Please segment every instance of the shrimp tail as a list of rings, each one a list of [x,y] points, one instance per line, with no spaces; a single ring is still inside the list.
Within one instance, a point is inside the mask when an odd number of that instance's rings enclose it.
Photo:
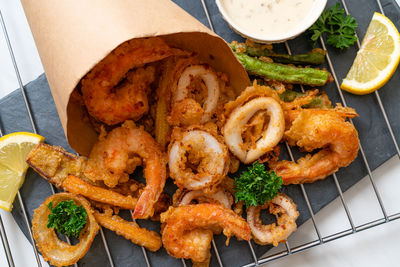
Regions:
[[[149,217],[153,215],[154,211],[154,208],[150,209],[149,207],[148,209],[149,203],[153,198],[151,193],[150,192],[145,190],[141,195],[138,201],[135,209],[132,215],[132,218],[135,219],[144,219]],[[152,206],[154,205],[149,205]]]

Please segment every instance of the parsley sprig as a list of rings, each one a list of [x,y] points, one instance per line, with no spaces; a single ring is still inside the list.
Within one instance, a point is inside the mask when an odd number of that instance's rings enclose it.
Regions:
[[[283,183],[282,177],[278,177],[274,171],[266,172],[264,165],[256,161],[252,166],[248,167],[248,171],[244,171],[235,181],[235,195],[236,203],[243,200],[246,207],[262,205],[276,196]]]
[[[76,205],[73,200],[60,201],[55,207],[53,207],[53,202],[51,202],[47,205],[51,212],[48,216],[47,228],[51,228],[55,229],[59,233],[71,237],[71,236],[78,237],[80,233],[86,224],[87,214],[86,210],[81,206]]]
[[[358,40],[355,34],[355,30],[358,25],[355,19],[349,15],[345,16],[345,11],[341,8],[339,3],[336,3],[336,5],[332,6],[328,9],[324,11],[317,21],[310,27],[308,31],[311,36],[311,39],[315,47],[317,41],[324,32],[327,33],[327,43],[332,46],[340,49],[347,48]]]

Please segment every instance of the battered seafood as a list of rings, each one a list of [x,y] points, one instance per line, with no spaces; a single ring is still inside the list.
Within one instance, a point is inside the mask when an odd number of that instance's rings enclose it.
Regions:
[[[189,126],[197,124],[202,124],[212,121],[216,122],[216,117],[220,116],[223,105],[226,101],[232,100],[235,96],[233,89],[229,85],[229,80],[226,74],[216,72],[208,65],[201,62],[198,58],[191,54],[187,53],[179,56],[173,56],[165,60],[162,69],[164,70],[160,79],[157,91],[157,96],[158,100],[156,109],[157,109],[155,121],[156,130],[155,132],[156,140],[164,147],[166,146],[171,133],[170,126]]]
[[[247,164],[257,160],[268,161],[270,166],[283,180],[285,184],[311,182],[323,178],[354,160],[358,151],[358,133],[345,119],[356,115],[353,109],[338,107],[333,110],[326,95],[316,90],[305,93],[285,92],[286,86],[279,82],[269,82],[276,90],[254,83],[238,96],[229,85],[228,75],[217,72],[193,53],[169,47],[163,39],[157,37],[135,39],[120,45],[90,71],[82,80],[75,93],[80,104],[86,106],[90,121],[100,133],[99,140],[92,148],[89,159],[70,154],[61,148],[40,144],[30,153],[27,162],[46,179],[60,188],[81,196],[65,193],[52,196],[35,211],[32,230],[40,251],[51,264],[66,265],[74,263],[85,254],[99,228],[98,224],[151,251],[157,251],[163,245],[170,256],[192,260],[194,266],[208,266],[211,256],[210,249],[213,235],[223,233],[229,238],[233,235],[248,242],[253,235],[256,243],[279,245],[297,228],[296,223],[299,214],[293,201],[284,194],[276,194],[282,183],[281,179],[260,164],[234,181],[226,176],[229,171],[237,171],[241,162]],[[82,231],[79,244],[71,247],[59,240],[53,230],[47,229],[44,221],[49,211],[45,204],[52,200],[56,202],[67,197],[84,206],[89,216],[86,231]],[[292,145],[296,145],[307,151],[322,149],[318,153],[301,158],[298,162],[278,161],[279,143],[283,137]],[[133,210],[133,218],[159,218],[162,223],[161,234],[141,228],[137,223],[124,220],[118,214],[120,208]],[[172,206],[168,195],[162,194],[167,174],[167,159],[170,176],[178,187],[173,197]],[[260,210],[267,209],[277,217],[277,224],[261,225]],[[140,164],[144,167],[146,186],[129,178]],[[259,207],[248,207],[247,222],[242,218],[243,202],[250,202]],[[84,197],[90,198],[95,211]],[[316,99],[320,101],[319,106],[312,102]],[[156,93],[149,92],[156,87]]]
[[[216,110],[220,92],[218,78],[215,72],[207,65],[191,65],[184,70],[178,81],[177,91],[173,92],[172,109],[171,114],[178,113],[184,114],[184,110],[196,110],[195,114],[198,114],[200,120],[196,122],[204,123],[209,121]],[[195,93],[194,90],[198,90],[201,97],[199,98],[205,102],[202,105],[194,99],[188,96]],[[191,85],[195,79],[199,79],[200,88],[193,88]],[[188,105],[185,101],[189,101],[191,108],[181,108]],[[188,125],[185,120],[181,121],[184,125]],[[204,83],[204,88],[202,85],[201,81]],[[179,108],[183,112],[178,112]],[[194,124],[189,121],[189,125]]]
[[[171,110],[172,95],[177,89],[178,84],[178,80],[182,73],[185,68],[191,64],[197,63],[194,57],[184,57],[174,56],[165,60],[162,66],[164,70],[161,76],[157,90],[157,97],[158,99],[156,108],[155,125],[155,138],[158,143],[164,148],[166,147],[168,140],[169,135],[171,134],[170,129],[171,118],[169,118]],[[185,117],[186,119],[190,121],[195,119],[199,120],[198,116],[194,115],[189,111]],[[177,116],[172,116],[174,117],[173,121],[177,120],[178,122],[174,124],[179,124],[179,120],[175,118]],[[197,114],[197,111],[194,113]]]
[[[135,209],[139,197],[145,186],[142,184],[131,180],[126,183],[121,184],[112,189],[105,188],[103,184],[99,182],[94,183],[89,179],[84,176],[83,171],[86,163],[86,159],[67,152],[63,148],[40,143],[28,154],[27,163],[44,178],[58,188],[63,189],[69,192],[82,195],[92,200],[111,205],[127,209]],[[163,192],[155,206],[155,216],[151,218],[156,221],[160,213],[168,209],[169,203],[169,197]]]
[[[75,263],[86,254],[98,231],[99,227],[93,215],[93,211],[89,203],[85,198],[69,193],[58,193],[47,198],[34,212],[32,223],[32,233],[38,248],[45,260],[56,266],[67,266]],[[79,236],[79,243],[75,245],[70,245],[59,239],[54,229],[47,227],[48,217],[51,212],[48,206],[51,201],[54,206],[65,200],[73,200],[75,204],[84,208],[87,214],[87,221],[85,227],[81,232]]]
[[[114,50],[90,71],[81,82],[83,98],[89,114],[98,120],[110,125],[115,125],[129,119],[137,120],[149,110],[147,95],[149,90],[149,86],[155,79],[153,67],[140,68],[144,64],[158,61],[172,55],[174,51],[160,38],[155,37],[151,38],[135,39],[125,43]],[[131,69],[138,68],[134,70]]]
[[[207,260],[209,256],[210,241],[203,237],[208,234],[202,230],[213,229],[216,227],[221,227],[225,235],[229,237],[234,234],[239,239],[250,240],[251,236],[251,231],[246,221],[231,210],[225,208],[221,205],[217,204],[210,204],[204,203],[202,204],[181,206],[175,208],[170,206],[169,210],[161,215],[161,221],[164,225],[162,233],[162,241],[165,248],[171,256],[179,258],[189,258],[196,262],[203,262]],[[201,235],[201,238],[196,238],[196,235]],[[202,242],[200,244],[196,242],[198,240]]]
[[[154,206],[163,190],[166,179],[166,159],[159,146],[154,140],[149,133],[141,129],[137,128],[131,123],[125,122],[123,126],[114,129],[105,137],[101,137],[98,143],[94,145],[89,157],[84,174],[93,181],[102,180],[108,187],[115,187],[121,181],[127,181],[132,170],[132,158],[138,155],[143,162],[144,168],[144,176],[146,180],[146,186],[140,196],[133,214],[134,218],[147,218],[154,213]]]
[[[285,132],[285,138],[291,146],[298,146],[308,152],[318,149],[323,149],[312,156],[309,154],[295,162],[285,160],[277,162],[270,162],[269,166],[276,172],[278,176],[282,176],[283,182],[285,184],[309,183],[324,178],[337,171],[339,167],[344,167],[350,164],[357,156],[359,148],[359,141],[357,131],[351,123],[346,121],[346,117],[352,117],[357,113],[352,109],[346,108],[329,109],[327,110],[311,109],[293,110],[288,117],[293,119],[289,130]]]
[[[196,190],[194,191],[190,191],[181,195],[179,202],[177,204],[178,206],[191,204],[195,200],[199,203],[215,203],[220,204],[225,207],[225,208],[230,209],[233,203],[233,197],[226,192],[219,190],[213,193],[207,194],[200,190]]]
[[[226,175],[229,167],[229,161],[228,152],[225,146],[218,141],[215,137],[206,131],[198,130],[192,130],[184,133],[181,140],[175,141],[169,151],[169,163],[170,175],[178,187],[194,190],[202,189],[210,186],[219,184]]]
[[[241,202],[235,203],[235,199],[234,194],[235,194],[234,185],[234,180],[228,177],[225,177],[222,182],[211,191],[197,190],[191,191],[184,189],[178,188],[172,198],[174,208],[175,207],[183,205],[206,203],[220,204],[226,208],[235,210],[233,211],[241,216],[242,212],[242,206],[243,206]]]
[[[213,192],[204,192],[203,190],[187,191],[180,189],[177,190],[173,196],[173,203],[174,207],[194,204],[207,203],[217,204],[221,205],[227,209],[233,209],[234,212],[240,216],[242,213],[242,203],[234,203],[233,188],[233,180],[226,177],[223,182],[214,189]],[[192,261],[193,266],[198,266],[200,267],[209,266],[209,262],[212,254],[209,251],[213,234],[221,234],[222,230],[220,226],[215,226],[209,229],[197,229],[187,234],[187,239],[191,240],[199,248],[198,253],[203,255],[203,257],[207,257],[206,261],[200,262]]]
[[[253,86],[248,88],[234,101],[226,105],[226,108],[230,113],[223,129],[224,138],[227,145],[231,152],[243,162],[247,164],[255,161],[268,152],[272,151],[282,138],[285,128],[284,115],[279,100],[276,99],[276,93],[271,92],[270,88],[258,86],[255,82]],[[251,144],[245,145],[244,140],[249,134]],[[235,107],[232,111],[233,105]]]
[[[253,207],[255,206],[250,206],[247,211],[247,221],[251,229],[255,242],[261,245],[272,244],[276,247],[279,242],[285,242],[288,236],[297,229],[296,220],[298,218],[299,214],[293,201],[286,195],[279,193],[275,198],[261,206]],[[260,210],[269,208],[270,213],[279,216],[277,220],[277,226],[275,223],[268,225],[262,225],[260,217]]]

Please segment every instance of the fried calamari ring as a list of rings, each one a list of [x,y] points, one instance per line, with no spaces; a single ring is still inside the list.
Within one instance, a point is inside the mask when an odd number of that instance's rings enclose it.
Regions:
[[[207,193],[202,190],[195,190],[191,191],[180,189],[178,188],[173,196],[173,206],[176,207],[183,205],[195,204],[204,203],[209,203],[220,204],[229,209],[232,207],[234,200],[233,196],[228,192],[219,188]]]
[[[256,160],[266,153],[273,150],[273,149],[279,142],[282,138],[285,128],[285,124],[283,111],[278,101],[271,97],[257,97],[244,104],[244,105],[236,108],[230,115],[225,125],[223,130],[225,141],[231,152],[243,162],[247,164]],[[267,129],[263,131],[262,136],[255,143],[255,147],[251,147],[247,152],[244,146],[242,135],[243,129],[248,122],[255,114],[262,110],[266,110],[267,115],[269,115],[269,123]]]
[[[180,116],[176,120],[173,124],[174,118],[171,123],[169,115],[171,111],[171,105],[173,96],[173,92],[176,92],[179,78],[187,66],[199,63],[197,58],[190,56],[190,54],[171,56],[164,61],[162,67],[163,71],[158,83],[158,87],[156,91],[157,95],[157,102],[155,120],[155,139],[162,147],[164,150],[169,140],[170,128],[170,124],[179,125]]]
[[[229,168],[229,156],[226,147],[222,144],[213,136],[205,131],[199,130],[192,130],[184,133],[182,139],[173,143],[169,153],[169,163],[170,175],[178,187],[185,188],[191,190],[199,190],[210,186],[219,184],[226,175]],[[195,173],[192,168],[196,169]]]
[[[188,205],[192,203],[192,201],[197,200],[200,202],[215,203],[221,204],[222,205],[226,208],[230,209],[233,203],[233,199],[232,196],[227,194],[227,192],[222,191],[218,191],[210,194],[206,194],[202,191],[200,190],[196,190],[194,191],[190,191],[184,194],[183,195],[179,203],[179,207],[181,205]]]
[[[124,43],[114,50],[91,70],[82,80],[82,92],[84,101],[89,114],[98,120],[110,125],[114,125],[122,122],[128,119],[138,119],[149,110],[147,95],[149,89],[149,85],[155,80],[155,69],[152,67],[140,68],[144,64],[158,61],[172,55],[174,50],[167,45],[163,39],[155,37],[151,38],[134,39]],[[138,68],[135,70],[131,69]]]
[[[195,107],[195,110],[199,109],[199,115],[201,112],[200,123],[204,123],[209,121],[214,112],[215,112],[220,94],[220,90],[219,85],[217,74],[207,65],[191,65],[185,69],[180,77],[178,82],[178,86],[173,98],[173,102],[172,113],[174,113],[174,106],[179,104],[180,101],[183,101],[188,98],[189,92],[193,89],[189,86],[196,77],[200,78],[204,83],[207,91],[202,93],[206,95],[203,106],[200,106],[200,103],[197,109]]]
[[[86,254],[99,229],[99,227],[93,215],[93,211],[89,203],[85,198],[69,193],[57,193],[47,198],[34,212],[32,223],[32,232],[38,248],[45,260],[56,266],[67,266],[75,263]],[[79,243],[75,245],[70,245],[59,239],[53,228],[47,228],[48,217],[51,212],[47,205],[52,201],[54,206],[60,202],[67,200],[73,200],[76,205],[81,206],[86,210],[87,216],[87,221],[79,236]]]
[[[261,245],[272,244],[276,247],[279,242],[284,242],[290,234],[297,229],[296,220],[298,218],[299,214],[293,201],[286,195],[279,193],[275,198],[261,206],[253,207],[255,206],[250,206],[247,211],[247,221],[251,229],[255,242]],[[260,218],[260,210],[269,208],[271,214],[278,215],[277,224],[263,225]]]
[[[196,262],[203,262],[208,259],[211,239],[204,238],[207,232],[202,231],[213,229],[217,227],[221,227],[225,235],[229,237],[233,235],[241,239],[250,240],[251,236],[251,231],[249,226],[245,220],[231,210],[226,208],[219,204],[215,204],[201,203],[203,204],[181,206],[177,207],[170,207],[169,210],[161,215],[161,222],[165,224],[162,233],[162,242],[169,255],[178,258],[189,258]],[[194,234],[199,234],[202,238],[192,238]],[[195,241],[201,241],[200,244]]]
[[[146,248],[149,250],[154,252],[160,249],[162,244],[160,235],[154,231],[150,231],[144,228],[142,228],[135,222],[129,222],[116,215],[109,214],[105,213],[101,213],[95,210],[94,216],[100,225],[131,241],[132,243],[137,244]]]

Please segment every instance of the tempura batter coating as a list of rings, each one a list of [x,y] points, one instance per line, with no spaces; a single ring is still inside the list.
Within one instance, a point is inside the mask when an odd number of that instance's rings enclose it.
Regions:
[[[154,213],[154,206],[163,190],[166,179],[166,157],[162,152],[160,147],[148,132],[136,127],[132,122],[125,122],[123,126],[114,129],[103,139],[99,140],[92,149],[84,174],[93,181],[102,180],[108,187],[115,187],[119,182],[128,180],[130,172],[133,172],[132,166],[132,157],[137,156],[142,160],[144,167],[144,176],[146,180],[146,186],[140,196],[133,215],[136,218],[147,218]]]
[[[358,132],[352,124],[346,121],[346,113],[334,109],[330,110],[306,109],[299,111],[294,111],[299,115],[294,120],[289,130],[285,132],[285,138],[291,146],[298,146],[306,151],[310,152],[316,149],[323,148],[319,152],[311,156],[310,154],[301,158],[296,162],[287,161],[271,162],[270,167],[276,172],[278,176],[282,176],[284,185],[290,184],[309,183],[324,178],[338,170],[341,167],[348,166],[357,157],[359,146]]]
[[[118,47],[92,69],[82,80],[82,92],[84,101],[89,114],[98,120],[110,125],[114,125],[123,122],[128,119],[137,120],[149,110],[147,95],[149,91],[149,85],[155,80],[155,71],[153,67],[149,66],[145,68],[140,68],[145,64],[161,60],[173,54],[173,49],[168,46],[163,39],[155,37],[149,38],[135,39],[125,43]]]
[[[171,256],[179,258],[189,258],[196,262],[203,262],[208,259],[209,246],[203,246],[209,241],[202,238],[197,239],[203,241],[198,245],[192,235],[194,230],[214,229],[216,227],[221,227],[225,235],[229,237],[233,235],[241,239],[250,240],[251,236],[251,231],[249,226],[246,221],[231,210],[226,208],[219,204],[212,204],[205,203],[201,204],[180,206],[175,208],[170,206],[169,210],[161,215],[161,222],[165,224],[162,233],[162,239],[164,247]],[[203,231],[197,232],[202,235],[207,234]]]

